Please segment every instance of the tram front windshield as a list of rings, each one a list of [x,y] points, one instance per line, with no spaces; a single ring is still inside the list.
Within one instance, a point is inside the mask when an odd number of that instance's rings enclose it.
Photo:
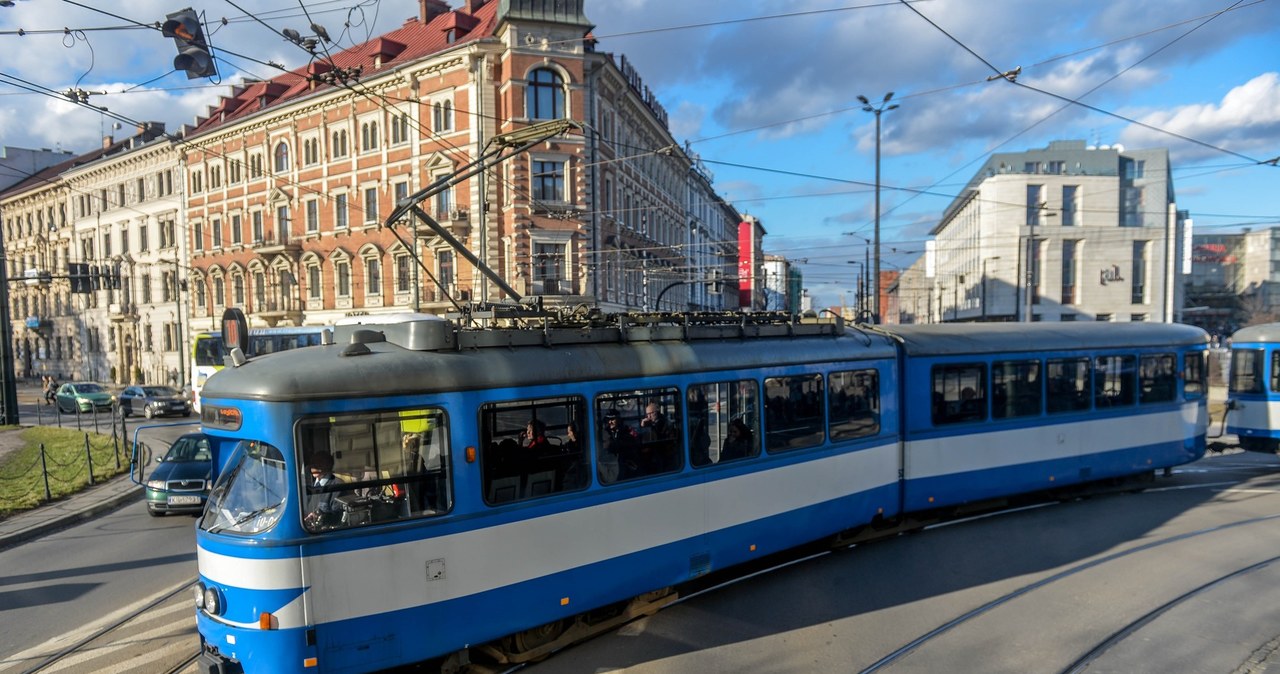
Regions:
[[[223,474],[211,492],[200,527],[210,533],[227,532],[243,534],[253,534],[267,530],[274,526],[283,512],[285,500],[288,493],[286,468],[282,453],[271,445],[254,441],[242,441],[236,446],[234,466]]]

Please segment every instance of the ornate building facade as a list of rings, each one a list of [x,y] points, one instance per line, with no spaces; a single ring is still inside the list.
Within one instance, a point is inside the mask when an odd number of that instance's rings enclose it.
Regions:
[[[520,296],[540,295],[545,303],[594,304],[611,310],[650,308],[664,289],[663,308],[724,308],[728,295],[709,297],[695,286],[734,260],[727,233],[737,214],[714,195],[708,177],[671,137],[662,108],[625,60],[595,51],[581,3],[470,0],[456,11],[440,0],[420,0],[419,15],[390,33],[332,56],[317,55],[309,65],[268,81],[240,85],[195,125],[184,146],[195,321],[218,317],[225,306],[243,306],[253,325],[328,324],[347,314],[409,310],[445,312],[465,302],[513,299],[482,275],[445,238],[411,216],[387,227],[386,219],[403,199],[464,170],[488,149],[490,140],[550,119],[575,120],[579,128],[554,137],[492,168],[458,179],[421,206]]]

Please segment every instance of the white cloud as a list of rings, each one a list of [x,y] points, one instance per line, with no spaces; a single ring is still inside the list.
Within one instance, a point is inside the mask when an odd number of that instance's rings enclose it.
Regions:
[[[1227,92],[1220,102],[1191,104],[1129,116],[1150,126],[1243,154],[1256,153],[1266,154],[1261,159],[1270,159],[1280,142],[1280,74],[1274,71],[1261,74]],[[1184,142],[1167,134],[1137,126],[1129,126],[1122,135],[1123,141],[1133,147],[1167,146],[1182,160],[1222,155],[1212,149]]]

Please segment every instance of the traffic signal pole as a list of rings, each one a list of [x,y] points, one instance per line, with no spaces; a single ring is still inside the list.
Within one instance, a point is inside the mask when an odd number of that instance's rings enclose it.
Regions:
[[[15,359],[8,289],[8,278],[0,282],[0,392],[2,407],[0,407],[0,422],[4,425],[15,425],[19,423],[18,403],[16,389]],[[5,260],[4,237],[0,234],[0,260]],[[7,268],[0,271],[7,273]]]

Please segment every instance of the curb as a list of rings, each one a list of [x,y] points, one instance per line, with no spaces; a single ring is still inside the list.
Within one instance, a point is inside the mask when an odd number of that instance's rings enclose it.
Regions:
[[[40,517],[34,514],[41,512],[39,508],[28,513],[16,515],[8,520],[11,524],[23,516],[41,520],[6,534],[0,534],[0,550],[18,545],[120,508],[133,502],[142,500],[144,489],[139,485],[133,485],[127,473],[99,486],[101,488],[82,491],[68,498],[68,500],[85,500],[96,495],[103,498],[95,498],[91,504],[57,517]],[[108,496],[98,493],[110,486],[114,492],[116,480],[122,480],[131,487],[126,490]],[[57,507],[56,503],[43,508]],[[58,504],[67,505],[66,500]]]

